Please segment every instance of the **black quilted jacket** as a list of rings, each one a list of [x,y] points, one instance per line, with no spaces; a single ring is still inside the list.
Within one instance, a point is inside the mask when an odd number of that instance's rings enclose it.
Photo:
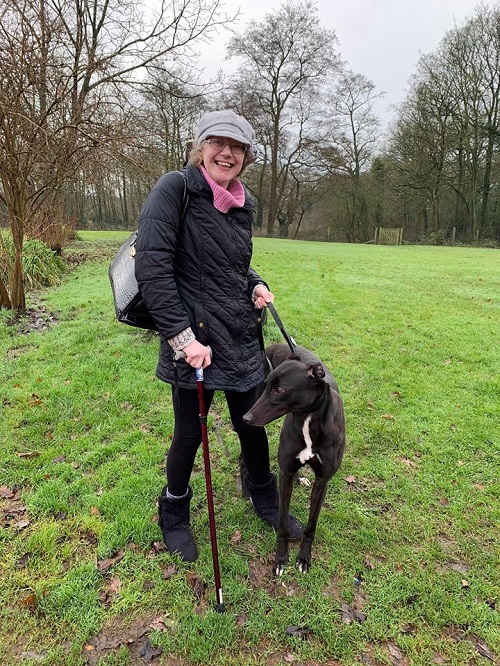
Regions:
[[[183,209],[184,181],[178,171],[165,174],[154,186],[141,211],[135,258],[136,275],[140,291],[160,333],[160,349],[157,376],[164,381],[188,388],[196,387],[195,370],[184,361],[177,361],[177,380],[172,351],[167,341],[190,326],[201,343],[212,347],[212,364],[204,372],[205,386],[210,389],[246,391],[263,381],[262,356],[259,340],[260,311],[256,310],[251,300],[251,293],[256,284],[264,281],[249,267],[252,251],[251,229],[254,206],[247,191],[244,207],[231,209],[226,215],[214,209],[212,191],[198,168],[187,166],[185,170],[189,202],[184,218],[179,221]]]

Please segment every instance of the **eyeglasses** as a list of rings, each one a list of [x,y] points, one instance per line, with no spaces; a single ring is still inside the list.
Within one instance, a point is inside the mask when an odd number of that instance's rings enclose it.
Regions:
[[[227,145],[234,155],[243,155],[246,151],[246,146],[239,144],[233,144],[226,140],[215,138],[210,138],[205,141],[211,146],[211,147],[218,151],[223,150]]]

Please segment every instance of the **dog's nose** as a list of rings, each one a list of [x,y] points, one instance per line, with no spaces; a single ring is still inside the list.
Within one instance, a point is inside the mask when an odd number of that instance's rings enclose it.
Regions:
[[[251,411],[245,413],[242,418],[245,423],[250,424],[252,423],[254,419]]]

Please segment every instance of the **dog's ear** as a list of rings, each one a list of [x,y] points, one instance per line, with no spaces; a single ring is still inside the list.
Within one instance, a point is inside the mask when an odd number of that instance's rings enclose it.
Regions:
[[[308,365],[308,381],[320,381],[324,380],[325,375],[325,371],[323,367],[320,363],[317,363]]]

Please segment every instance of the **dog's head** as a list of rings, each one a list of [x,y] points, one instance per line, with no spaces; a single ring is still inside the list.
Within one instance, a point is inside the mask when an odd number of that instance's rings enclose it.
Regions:
[[[254,405],[243,417],[244,421],[249,424],[262,426],[290,412],[306,412],[314,407],[326,390],[325,377],[325,368],[318,362],[307,364],[292,358],[284,361],[269,373],[266,380],[264,390],[258,401]]]

